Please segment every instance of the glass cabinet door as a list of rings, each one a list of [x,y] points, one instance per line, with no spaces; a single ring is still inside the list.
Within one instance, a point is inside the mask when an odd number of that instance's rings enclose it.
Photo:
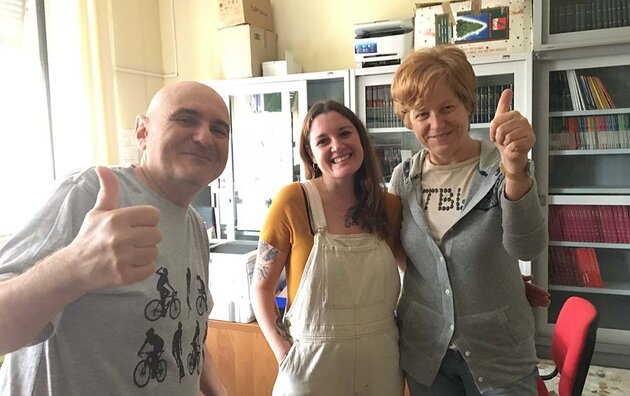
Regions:
[[[283,186],[300,179],[300,161],[297,145],[299,137],[299,128],[306,109],[305,82],[287,83],[265,84],[235,87],[227,94],[223,91],[230,111],[231,123],[230,156],[226,170],[219,179],[219,208],[220,238],[232,239],[257,240],[259,231],[273,198]]]

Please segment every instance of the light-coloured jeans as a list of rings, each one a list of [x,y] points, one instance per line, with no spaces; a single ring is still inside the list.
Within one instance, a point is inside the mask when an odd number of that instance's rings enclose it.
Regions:
[[[444,358],[437,376],[432,385],[428,387],[417,382],[410,376],[406,374],[406,379],[408,384],[411,396],[477,396],[481,395],[486,396],[538,396],[536,383],[538,375],[537,369],[530,375],[514,383],[505,386],[480,393],[476,385],[466,362],[458,351],[449,349]]]

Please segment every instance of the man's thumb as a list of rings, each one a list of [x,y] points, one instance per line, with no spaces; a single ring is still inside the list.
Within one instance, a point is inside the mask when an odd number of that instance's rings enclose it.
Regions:
[[[118,178],[112,170],[106,167],[99,166],[95,169],[98,176],[100,184],[100,188],[94,208],[98,210],[112,210],[118,208],[118,201],[119,185]]]
[[[512,98],[512,90],[510,89],[505,89],[502,93],[496,108],[495,116],[505,113],[506,113],[510,110],[510,106]]]

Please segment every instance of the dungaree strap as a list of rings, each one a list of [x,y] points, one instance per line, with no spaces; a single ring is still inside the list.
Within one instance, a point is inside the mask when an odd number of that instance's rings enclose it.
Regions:
[[[317,233],[320,228],[326,228],[327,225],[322,204],[320,196],[316,186],[313,180],[306,180],[301,182],[306,192],[308,200],[307,204],[309,205],[310,211],[312,215],[314,229],[313,232]]]

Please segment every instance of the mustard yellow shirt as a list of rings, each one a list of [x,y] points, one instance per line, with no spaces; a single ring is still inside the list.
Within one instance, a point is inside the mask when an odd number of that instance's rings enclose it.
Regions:
[[[291,305],[295,296],[305,268],[306,262],[314,243],[314,239],[310,229],[304,194],[299,182],[296,182],[283,187],[273,200],[260,233],[260,239],[283,252],[289,252],[286,266],[287,286],[287,306]],[[385,192],[385,205],[389,226],[389,235],[386,241],[393,253],[399,244],[399,235],[402,218],[401,200],[395,195]]]

